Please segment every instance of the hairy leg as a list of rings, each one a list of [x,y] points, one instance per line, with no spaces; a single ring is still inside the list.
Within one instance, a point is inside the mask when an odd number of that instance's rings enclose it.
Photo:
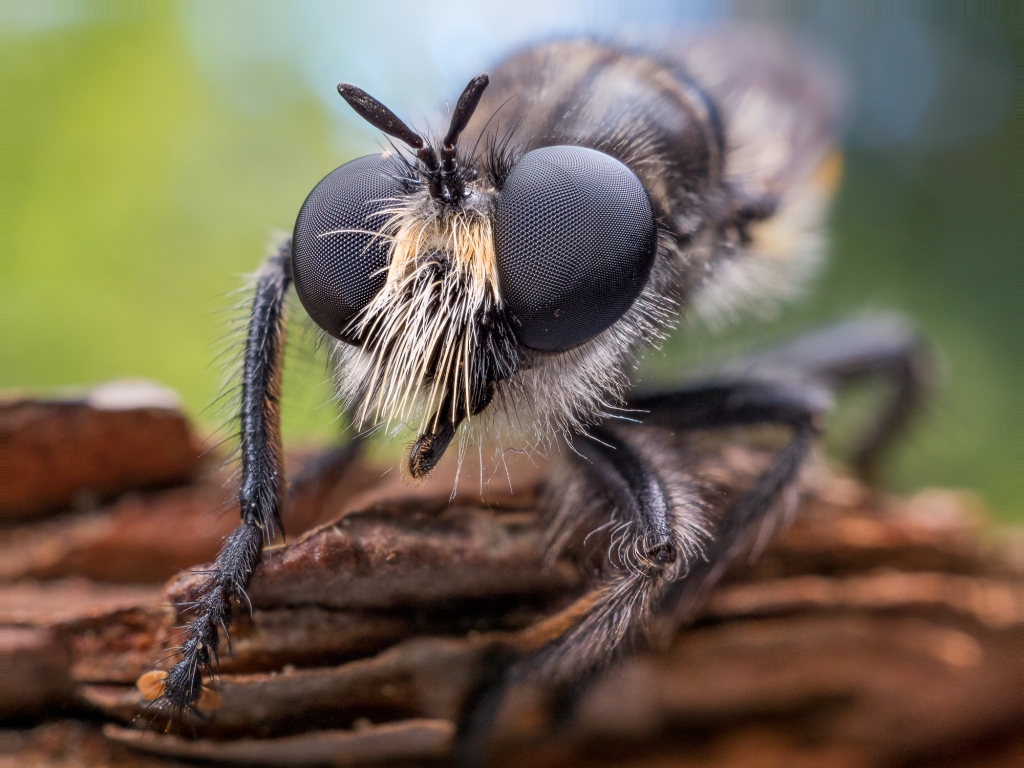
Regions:
[[[767,515],[796,475],[813,438],[815,421],[828,407],[831,392],[853,382],[869,378],[887,380],[895,385],[890,401],[883,406],[881,413],[855,442],[854,467],[861,476],[870,479],[876,474],[879,458],[922,403],[935,384],[934,361],[923,339],[904,320],[893,316],[877,316],[845,322],[803,335],[783,346],[735,362],[716,373],[674,392],[635,397],[630,406],[649,412],[648,421],[679,430],[768,422],[785,423],[794,428],[793,438],[715,534],[704,562],[671,588],[665,599],[666,613],[658,634],[668,635],[696,609],[736,556],[752,547],[754,538],[765,540],[778,519]]]
[[[889,400],[855,442],[852,459],[853,467],[861,477],[871,480],[876,477],[878,465],[886,450],[928,398],[937,383],[937,367],[932,352],[921,335],[903,318],[893,315],[876,315],[838,323],[800,336],[789,343],[732,363],[719,374],[708,379],[707,383],[713,383],[716,378],[731,380],[746,378],[790,380],[794,378],[823,385],[834,391],[852,383],[868,380],[890,383],[893,389]]]
[[[232,622],[233,603],[245,601],[245,591],[266,541],[273,537],[279,519],[284,487],[284,477],[278,413],[285,324],[285,298],[291,279],[291,241],[281,245],[263,266],[257,276],[256,289],[248,324],[240,394],[241,482],[238,495],[242,523],[226,539],[194,603],[187,607],[192,619],[184,631],[184,640],[177,648],[178,660],[164,680],[163,693],[156,705],[170,710],[171,715],[193,709],[200,696],[203,670],[213,675],[219,647],[219,628],[227,634]]]
[[[766,541],[778,524],[783,507],[779,502],[796,479],[821,428],[820,420],[832,402],[829,391],[822,386],[794,379],[778,379],[770,376],[760,381],[752,375],[747,380],[711,381],[675,392],[638,399],[634,405],[649,412],[648,421],[673,430],[690,430],[767,423],[781,424],[791,428],[792,434],[769,466],[715,528],[714,535],[704,548],[704,558],[667,590],[658,609],[669,612],[659,620],[657,634],[663,639],[674,632],[679,623],[699,605],[735,559],[754,547],[757,540]]]
[[[814,386],[794,387],[777,382],[747,381],[709,385],[645,399],[641,406],[650,412],[646,421],[657,426],[592,428],[586,438],[575,441],[578,493],[567,496],[554,523],[556,541],[567,542],[585,526],[606,528],[608,552],[604,575],[596,586],[563,612],[519,635],[488,674],[488,680],[467,704],[455,745],[459,765],[480,765],[487,736],[507,689],[526,677],[541,677],[556,690],[555,715],[562,723],[570,719],[577,700],[601,671],[647,633],[664,607],[680,604],[685,597],[677,594],[677,584],[700,585],[702,595],[720,576],[726,563],[742,550],[796,476],[817,431],[816,417],[829,403],[828,393]],[[785,423],[793,427],[793,436],[760,478],[713,533],[708,531],[695,490],[673,464],[681,457],[679,450],[666,450],[658,441],[659,432],[767,422]],[[602,527],[595,516],[603,512],[607,523]]]
[[[699,500],[689,480],[673,465],[665,445],[656,430],[642,430],[622,425],[615,427],[591,427],[583,438],[575,441],[576,494],[565,498],[552,529],[563,527],[567,532],[603,532],[597,539],[604,561],[602,579],[590,596],[588,609],[580,615],[574,626],[538,654],[532,662],[551,679],[568,680],[600,668],[626,650],[646,624],[665,590],[696,565],[709,534]]]
[[[457,756],[461,765],[473,765],[480,761],[484,741],[508,686],[540,669],[556,684],[558,718],[568,719],[579,697],[603,666],[613,660],[640,631],[653,629],[660,638],[668,636],[694,612],[734,558],[748,551],[776,525],[780,499],[793,484],[820,429],[820,419],[831,404],[831,389],[865,377],[889,378],[896,383],[896,394],[879,419],[864,435],[855,454],[857,468],[867,476],[875,466],[879,455],[918,405],[932,383],[932,364],[921,339],[902,321],[887,316],[841,324],[804,336],[785,346],[733,364],[718,373],[676,391],[635,397],[630,406],[649,413],[643,422],[679,431],[765,423],[785,424],[793,430],[790,440],[703,545],[704,556],[670,572],[664,565],[651,571],[617,573],[496,660],[488,680],[470,701],[458,733]],[[609,492],[620,514],[626,511],[631,546],[638,552],[676,553],[679,544],[664,536],[672,507],[664,478],[665,468],[644,459],[642,450],[630,449],[629,439],[598,428],[590,433],[598,442],[580,441],[578,448],[589,463],[589,480]],[[655,627],[648,627],[652,614],[666,611]]]
[[[480,686],[465,705],[456,740],[456,762],[467,767],[480,763],[485,740],[507,689],[525,675],[540,676],[557,685],[589,678],[630,646],[635,634],[644,627],[666,588],[697,559],[703,530],[699,506],[690,503],[679,483],[658,461],[658,446],[625,428],[593,427],[572,444],[575,452],[573,489],[562,503],[562,513],[553,528],[563,530],[553,536],[568,541],[584,525],[597,526],[602,515],[605,522],[601,549],[607,548],[607,561],[599,583],[567,610],[517,636],[514,641],[493,655]]]

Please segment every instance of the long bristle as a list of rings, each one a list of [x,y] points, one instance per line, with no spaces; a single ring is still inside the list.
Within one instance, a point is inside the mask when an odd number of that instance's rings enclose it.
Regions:
[[[365,351],[370,357],[370,378],[363,386],[356,413],[360,426],[369,422],[390,424],[408,419],[414,410],[422,409],[421,429],[435,429],[441,417],[457,423],[460,411],[471,418],[473,397],[471,371],[477,350],[475,323],[482,313],[498,306],[496,267],[490,221],[486,216],[467,209],[441,217],[425,214],[413,203],[392,210],[383,235],[390,243],[391,254],[385,285],[353,323],[359,335],[370,340]]]

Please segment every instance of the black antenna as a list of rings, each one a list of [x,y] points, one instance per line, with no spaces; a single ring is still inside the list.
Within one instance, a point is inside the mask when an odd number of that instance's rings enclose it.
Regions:
[[[476,77],[469,82],[459,99],[452,115],[449,129],[443,141],[442,150],[442,156],[444,163],[444,170],[449,173],[455,171],[456,144],[460,135],[464,131],[476,109],[484,91],[489,83],[489,76],[485,73]]]
[[[358,114],[369,123],[386,134],[398,139],[417,150],[417,155],[427,166],[428,170],[435,171],[439,169],[436,154],[432,148],[425,144],[424,140],[382,103],[358,87],[347,83],[339,83],[337,87],[339,93],[354,110]]]
[[[441,202],[450,204],[463,198],[466,180],[458,169],[456,147],[458,139],[469,123],[489,82],[488,74],[481,74],[470,81],[459,98],[451,119],[449,129],[442,143],[441,153],[443,162],[438,161],[437,153],[420,135],[415,132],[382,103],[358,87],[347,83],[339,83],[337,87],[339,93],[354,110],[358,114],[369,123],[386,134],[398,139],[416,150],[417,156],[426,166],[432,196]]]

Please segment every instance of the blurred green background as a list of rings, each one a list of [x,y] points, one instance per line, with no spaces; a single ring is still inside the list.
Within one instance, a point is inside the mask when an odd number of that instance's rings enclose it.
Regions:
[[[223,367],[213,359],[231,325],[231,293],[258,264],[275,230],[289,230],[304,196],[328,170],[375,147],[376,136],[343,114],[333,86],[340,78],[361,83],[404,115],[423,115],[506,49],[533,37],[577,31],[613,31],[644,38],[646,25],[718,20],[722,14],[671,3],[611,5],[597,13],[581,3],[555,11],[536,2],[510,22],[497,5],[456,3],[449,19],[419,4],[45,3],[0,5],[0,87],[5,95],[0,131],[0,286],[0,386],[30,388],[97,382],[117,377],[148,377],[177,389],[197,422],[215,428],[219,417],[208,407],[220,388]],[[893,459],[888,483],[901,491],[929,485],[973,488],[1005,519],[1024,520],[1020,398],[1021,365],[1022,95],[1013,85],[1013,57],[1022,53],[1010,19],[995,13],[955,20],[862,14],[783,17],[833,52],[851,73],[853,100],[844,180],[834,209],[830,261],[806,299],[782,310],[776,319],[713,336],[698,328],[684,328],[648,366],[655,374],[867,310],[899,310],[914,319],[941,351],[946,371],[945,390]],[[298,344],[289,357],[283,413],[286,440],[329,441],[338,431],[324,364]]]

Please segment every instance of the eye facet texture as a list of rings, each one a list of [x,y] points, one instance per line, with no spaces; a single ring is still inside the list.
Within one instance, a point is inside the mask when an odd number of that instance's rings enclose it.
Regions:
[[[495,209],[494,238],[502,296],[514,319],[516,335],[523,346],[539,350],[561,350],[583,343],[609,327],[627,311],[646,284],[656,251],[657,229],[650,200],[640,180],[621,162],[594,149],[572,146],[553,146],[528,152],[512,169],[501,190]]]
[[[384,285],[390,248],[387,238],[374,235],[383,227],[396,203],[406,191],[399,165],[381,155],[369,155],[351,161],[328,174],[310,193],[299,212],[294,231],[292,264],[294,281],[300,301],[312,319],[332,336],[353,344],[360,342],[348,324]]]

